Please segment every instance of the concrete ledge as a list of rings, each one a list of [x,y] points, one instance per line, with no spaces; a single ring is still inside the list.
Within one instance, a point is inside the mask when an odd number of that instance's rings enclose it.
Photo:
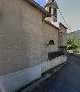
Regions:
[[[36,67],[32,67],[18,72],[5,76],[1,77],[0,80],[0,92],[11,92],[15,91],[15,90],[20,88],[24,85],[29,83],[36,79],[41,77],[41,67],[39,66],[34,66]]]

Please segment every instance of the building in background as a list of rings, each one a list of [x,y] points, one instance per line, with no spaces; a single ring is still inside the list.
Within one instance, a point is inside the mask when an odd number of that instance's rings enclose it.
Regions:
[[[59,38],[61,30],[63,30],[62,27],[57,27],[52,23],[55,21],[57,21],[57,5],[54,1],[54,0],[51,1],[46,4],[46,10],[33,0],[0,0],[0,92],[12,92],[33,81],[37,79],[42,77],[42,74],[51,69],[67,61],[67,56],[65,56],[61,49],[60,51],[59,45],[62,46],[64,45],[62,43],[61,45],[58,43],[62,42],[60,43],[65,42],[64,46],[66,43],[66,38],[64,42],[63,41],[63,40],[61,37],[61,41]],[[49,11],[47,10],[49,7]],[[49,20],[51,17],[51,21]],[[64,25],[63,28],[65,29]],[[52,15],[55,14],[55,16]],[[61,36],[63,37],[65,35]]]
[[[65,55],[67,55],[67,27],[62,24],[63,23],[59,23],[60,30],[59,31],[59,47],[62,52],[64,52]]]

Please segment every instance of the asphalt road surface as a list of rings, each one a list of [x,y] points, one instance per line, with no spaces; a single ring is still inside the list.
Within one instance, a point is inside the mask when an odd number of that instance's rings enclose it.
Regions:
[[[53,76],[48,79],[42,83],[36,88],[31,92],[80,92],[80,57],[73,56],[69,56],[71,57],[68,57],[68,60],[71,62],[64,67],[63,68],[63,69],[58,72],[57,73],[55,76],[55,78],[53,78]]]

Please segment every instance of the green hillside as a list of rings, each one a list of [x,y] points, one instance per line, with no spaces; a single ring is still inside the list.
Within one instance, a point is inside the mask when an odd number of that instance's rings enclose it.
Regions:
[[[79,50],[80,50],[80,30],[75,31],[70,33],[68,33],[68,37],[69,37],[74,40],[75,44],[77,45]]]

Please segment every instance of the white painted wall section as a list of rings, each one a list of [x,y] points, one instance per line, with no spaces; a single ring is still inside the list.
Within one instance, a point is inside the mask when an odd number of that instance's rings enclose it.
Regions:
[[[32,67],[24,70],[10,75],[0,78],[0,92],[10,92],[14,91],[14,90],[19,88],[26,84],[30,83],[31,82],[36,79],[41,77],[41,67],[39,66],[34,66],[36,67]]]

